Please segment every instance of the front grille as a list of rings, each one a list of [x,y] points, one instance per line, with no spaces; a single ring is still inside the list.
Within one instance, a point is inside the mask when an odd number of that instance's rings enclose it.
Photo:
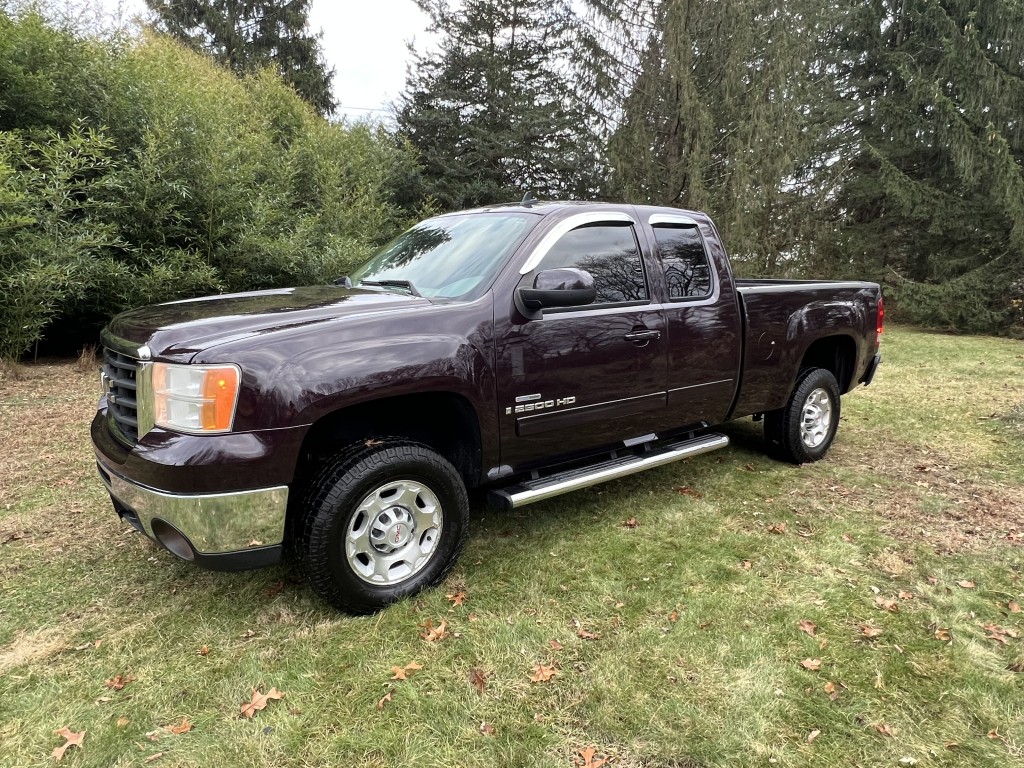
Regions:
[[[135,359],[104,346],[102,370],[107,383],[107,401],[111,432],[119,440],[127,445],[134,445],[138,439],[137,369],[138,363]]]

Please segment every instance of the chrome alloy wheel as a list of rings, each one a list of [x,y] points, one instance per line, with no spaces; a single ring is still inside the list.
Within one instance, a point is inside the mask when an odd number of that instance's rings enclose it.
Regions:
[[[358,506],[350,521],[344,542],[347,561],[353,572],[365,582],[380,586],[391,586],[405,581],[423,569],[435,553],[440,536],[443,522],[442,508],[435,493],[423,483],[411,480],[398,480],[385,483],[369,493]]]
[[[802,411],[801,426],[801,438],[804,445],[809,448],[816,448],[824,442],[829,433],[832,422],[832,415],[833,411],[832,402],[826,389],[820,387],[813,390],[805,400]]]

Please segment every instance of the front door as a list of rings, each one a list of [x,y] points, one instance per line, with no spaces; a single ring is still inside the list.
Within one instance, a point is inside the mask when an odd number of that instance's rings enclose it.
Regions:
[[[598,295],[594,303],[582,307],[545,310],[542,318],[523,322],[500,321],[496,328],[496,344],[502,463],[516,472],[558,456],[589,451],[600,446],[613,447],[655,431],[664,414],[666,399],[667,331],[662,311],[651,302],[643,261],[632,222],[623,214],[605,221],[590,221],[565,232],[521,279],[519,286],[530,287],[538,271],[562,267],[584,269],[594,277]]]

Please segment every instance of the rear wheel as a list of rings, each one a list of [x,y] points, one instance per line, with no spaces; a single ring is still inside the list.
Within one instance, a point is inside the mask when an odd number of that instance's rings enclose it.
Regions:
[[[468,501],[462,478],[448,461],[426,446],[402,440],[370,441],[363,447],[343,450],[312,483],[305,505],[305,515],[298,550],[309,583],[321,598],[343,611],[358,614],[370,613],[440,582],[456,562],[468,534]]]
[[[830,371],[820,368],[810,368],[802,371],[786,405],[781,409],[764,414],[764,433],[769,453],[782,460],[798,464],[816,461],[822,458],[827,452],[834,440],[839,423],[841,402],[839,386],[834,376]]]

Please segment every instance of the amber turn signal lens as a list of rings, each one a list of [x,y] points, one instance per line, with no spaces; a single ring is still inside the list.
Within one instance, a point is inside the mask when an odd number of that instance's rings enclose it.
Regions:
[[[225,432],[231,429],[239,391],[240,371],[236,365],[201,366],[169,364],[157,362],[153,367],[154,415],[156,424],[175,430],[197,433],[210,432]]]

